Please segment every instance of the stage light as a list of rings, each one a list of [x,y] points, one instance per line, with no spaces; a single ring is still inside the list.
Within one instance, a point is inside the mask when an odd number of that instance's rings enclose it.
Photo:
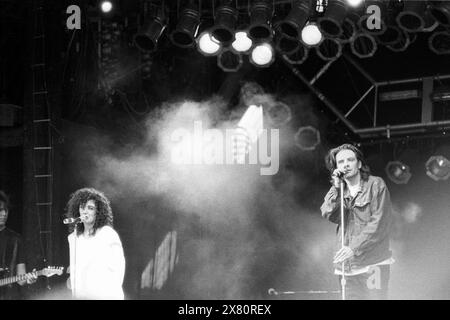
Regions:
[[[364,0],[346,0],[347,4],[348,4],[353,7],[357,7],[361,5],[362,4]]]
[[[213,37],[219,41],[224,45],[228,45],[233,40],[234,36],[235,29],[238,17],[238,13],[237,9],[232,6],[232,0],[222,0],[222,4],[218,7],[215,13],[214,21],[214,25],[211,29],[211,33]]]
[[[290,38],[298,38],[302,29],[307,21],[309,17],[311,8],[311,0],[307,0],[303,1],[297,0],[292,4],[292,8],[286,18],[279,23],[277,27],[278,31],[285,37]]]
[[[442,32],[438,32],[434,33],[429,37],[428,42],[429,47],[434,53],[439,54],[450,54],[450,32],[440,31]]]
[[[188,48],[193,47],[195,43],[195,39],[197,35],[200,22],[200,13],[198,7],[193,4],[193,0],[184,9],[181,14],[179,18],[178,22],[175,28],[171,33],[170,38],[173,44],[180,47],[184,48]]]
[[[358,32],[353,40],[350,44],[351,48],[351,50],[354,54],[360,58],[365,58],[372,57],[375,53],[377,49],[377,46],[376,41],[373,36],[364,32]]]
[[[321,141],[320,137],[320,133],[318,130],[311,126],[307,126],[305,127],[301,127],[296,133],[294,137],[295,143],[296,146],[305,151],[310,151],[315,150],[318,145],[319,145]]]
[[[287,62],[288,61],[291,64],[298,65],[302,64],[308,57],[309,49],[305,46],[301,45],[296,52],[286,55],[283,56]]]
[[[240,99],[243,104],[248,105],[260,105],[263,99],[261,99],[265,93],[264,90],[258,83],[254,82],[246,82],[241,86],[240,93]]]
[[[144,22],[143,26],[139,29],[138,33],[134,37],[134,42],[137,47],[141,50],[146,51],[152,51],[156,49],[159,38],[160,38],[167,26],[163,8],[159,8],[154,16]]]
[[[418,36],[414,33],[409,33],[404,31],[400,29],[401,33],[398,41],[393,44],[385,46],[392,51],[397,52],[401,52],[406,50],[411,43],[415,41],[415,38]]]
[[[399,27],[408,32],[417,32],[423,29],[425,25],[425,15],[427,7],[427,2],[425,1],[409,0],[405,0],[403,11],[398,14],[396,18],[397,23]]]
[[[273,4],[271,0],[253,0],[250,6],[249,13],[250,17],[249,34],[250,37],[253,41],[258,42],[267,41],[272,38],[273,34],[272,25],[271,27],[273,12]]]
[[[267,67],[273,63],[274,59],[274,51],[272,46],[268,43],[262,43],[257,45],[256,45],[251,52],[250,57],[250,62],[254,65],[260,67]]]
[[[385,171],[389,179],[393,182],[397,184],[404,184],[408,183],[408,182],[411,177],[410,169],[409,166],[399,161],[389,161],[385,168]]]
[[[430,12],[433,17],[441,24],[446,27],[450,26],[450,2],[448,1],[434,1],[430,3]]]
[[[431,13],[429,9],[425,12],[425,16],[424,19],[425,23],[424,28],[420,31],[423,32],[431,32],[435,30],[439,25],[439,23],[434,17]]]
[[[388,45],[392,45],[400,41],[400,37],[402,36],[402,31],[399,27],[395,26],[389,25],[384,33],[380,35],[376,35],[376,40],[377,38],[378,42],[386,46]]]
[[[270,124],[276,127],[279,127],[284,125],[289,122],[292,118],[292,115],[291,110],[289,106],[282,102],[277,102],[277,103],[270,105],[267,111],[268,118]]]
[[[442,155],[437,155],[439,156],[431,156],[428,160],[425,165],[426,170],[426,174],[431,178],[436,181],[443,180],[447,180],[450,176],[450,161]]]
[[[301,34],[301,41],[307,46],[316,46],[323,40],[323,36],[321,31],[315,22],[308,22],[303,28]]]
[[[103,13],[108,13],[112,11],[113,7],[114,7],[112,2],[110,1],[101,1],[100,3],[100,7]]]
[[[197,38],[197,47],[199,51],[199,52],[206,56],[213,56],[218,54],[222,48],[222,47],[219,41],[213,37],[209,31],[205,31],[199,35]]]
[[[235,39],[232,43],[232,48],[237,52],[244,53],[248,52],[251,48],[253,44],[252,40],[249,37],[247,32],[245,31],[237,31],[235,34]]]
[[[287,55],[291,54],[295,52],[299,49],[300,44],[299,40],[288,37],[281,35],[276,38],[276,45],[275,45],[277,49],[281,54],[285,54]]]
[[[332,38],[326,38],[316,47],[316,51],[319,57],[326,61],[329,61],[337,59],[342,53],[342,47],[341,43],[337,40]]]
[[[340,37],[339,36],[339,41],[343,43],[344,44],[351,42],[354,38],[356,34],[357,30],[356,23],[350,17],[346,17],[343,22],[342,25],[342,33]]]
[[[343,32],[342,28],[342,24],[347,14],[346,0],[328,0],[328,4],[324,16],[318,19],[318,24],[323,34],[328,37],[339,37]]]
[[[240,53],[237,53],[228,48],[226,48],[217,56],[218,65],[223,71],[228,72],[236,72],[242,66],[243,62],[242,57]]]

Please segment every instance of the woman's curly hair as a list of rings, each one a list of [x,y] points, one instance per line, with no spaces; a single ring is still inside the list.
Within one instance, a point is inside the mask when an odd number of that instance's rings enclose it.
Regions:
[[[331,175],[337,167],[336,158],[337,153],[343,150],[350,150],[354,152],[356,156],[357,160],[361,161],[361,166],[360,170],[361,178],[366,181],[368,180],[370,173],[370,169],[366,162],[362,151],[355,146],[351,144],[343,144],[330,150],[326,156],[325,159],[326,166]],[[333,183],[332,180],[329,182]]]
[[[95,234],[96,230],[106,225],[113,227],[113,216],[111,207],[109,201],[103,193],[93,188],[83,188],[78,190],[71,194],[70,198],[67,204],[66,215],[67,218],[76,218],[80,216],[79,210],[80,206],[84,207],[89,200],[94,200],[96,207],[96,219],[93,228],[93,234]],[[83,234],[84,230],[84,224],[80,223],[76,225],[77,231],[77,235]],[[70,233],[75,229],[74,225],[69,225],[69,231]]]

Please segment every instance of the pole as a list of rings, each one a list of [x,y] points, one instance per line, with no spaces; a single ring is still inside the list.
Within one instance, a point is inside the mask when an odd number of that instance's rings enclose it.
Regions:
[[[344,247],[345,243],[344,238],[344,233],[345,229],[344,224],[344,187],[343,178],[341,178],[340,181],[340,195],[341,203],[340,207],[341,211],[341,247]],[[342,292],[342,300],[345,300],[345,289],[346,281],[344,273],[345,273],[345,261],[343,261],[341,266],[342,272],[341,282]]]

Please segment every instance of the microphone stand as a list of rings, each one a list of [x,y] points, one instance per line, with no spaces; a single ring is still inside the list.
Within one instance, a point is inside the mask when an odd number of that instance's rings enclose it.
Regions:
[[[341,177],[340,180],[340,197],[341,201],[340,205],[341,227],[341,247],[344,247],[345,243],[344,233],[345,229],[344,224],[344,184],[343,177]],[[341,284],[342,290],[342,300],[345,300],[345,288],[346,284],[345,273],[345,261],[343,261],[341,266],[342,270]]]
[[[73,253],[74,255],[73,261],[73,265],[71,269],[71,278],[73,275],[73,279],[72,298],[75,299],[76,299],[76,288],[77,284],[76,280],[76,267],[77,247],[77,233],[78,225],[80,222],[79,221],[75,223],[74,234],[74,249]]]

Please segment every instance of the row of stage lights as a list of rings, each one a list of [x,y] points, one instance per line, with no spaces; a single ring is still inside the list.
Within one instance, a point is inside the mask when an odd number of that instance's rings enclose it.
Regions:
[[[434,155],[429,158],[425,164],[425,171],[428,176],[432,179],[436,181],[447,180],[450,176],[450,161],[445,157],[441,155]],[[412,175],[410,171],[410,167],[406,164],[400,161],[389,161],[385,168],[385,171],[389,179],[393,182],[397,184],[407,184],[410,179]]]
[[[259,67],[271,66],[275,58],[275,50],[279,51],[287,61],[293,64],[301,64],[307,59],[309,50],[314,48],[321,59],[329,61],[341,56],[343,45],[349,43],[354,54],[362,59],[373,56],[377,49],[377,43],[384,45],[393,51],[404,51],[415,39],[417,32],[430,32],[442,26],[442,31],[434,32],[429,39],[429,48],[437,54],[450,54],[450,1],[442,1],[394,0],[398,3],[402,3],[402,11],[393,13],[388,0],[292,0],[289,13],[281,20],[272,23],[275,11],[274,0],[254,0],[249,2],[244,13],[238,8],[236,0],[221,0],[213,12],[214,23],[208,26],[201,18],[201,9],[198,0],[187,0],[186,6],[180,11],[175,28],[169,34],[167,15],[163,6],[158,8],[148,15],[141,27],[134,37],[134,43],[142,51],[151,52],[156,50],[161,36],[166,32],[172,43],[181,48],[197,48],[200,53],[206,56],[217,56],[219,66],[225,71],[237,71],[243,63],[243,55],[248,55],[251,63]],[[366,9],[374,4],[379,10],[379,18],[368,13]],[[374,29],[370,27],[369,19],[375,19],[379,27]]]

